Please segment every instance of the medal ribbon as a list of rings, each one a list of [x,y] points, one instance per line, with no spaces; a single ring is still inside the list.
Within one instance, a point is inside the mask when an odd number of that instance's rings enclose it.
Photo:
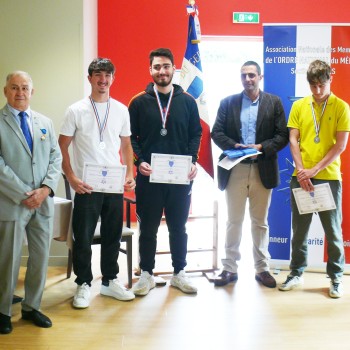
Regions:
[[[107,124],[107,121],[109,116],[110,102],[110,98],[108,98],[107,105],[107,107],[104,119],[101,125],[101,121],[95,103],[92,99],[90,95],[89,98],[94,111],[95,116],[99,129],[100,138],[100,142],[103,142],[103,134]]]
[[[165,111],[163,109],[159,96],[158,92],[155,86],[153,86],[154,91],[157,99],[158,105],[160,112],[162,121],[162,125],[163,129],[165,129],[166,123],[167,118],[173,96],[174,88],[172,87],[167,105]]]
[[[329,96],[328,96],[323,105],[321,114],[319,123],[317,123],[314,107],[313,108],[312,96],[310,102],[312,113],[314,125],[316,136],[317,137],[319,136],[320,128],[320,126],[321,120],[325,111],[327,104]]]

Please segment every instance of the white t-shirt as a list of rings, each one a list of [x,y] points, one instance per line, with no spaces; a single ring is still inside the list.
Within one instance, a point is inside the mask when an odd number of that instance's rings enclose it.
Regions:
[[[73,156],[72,168],[76,176],[82,179],[84,163],[86,162],[98,165],[114,166],[121,165],[120,157],[119,153],[120,149],[120,136],[127,137],[131,135],[130,128],[130,119],[127,107],[114,99],[110,98],[110,108],[106,125],[100,140],[100,134],[98,121],[89,98],[87,97],[69,106],[66,112],[64,121],[61,128],[60,133],[65,136],[72,136]],[[107,102],[103,103],[95,103],[101,126],[105,118],[107,107]],[[105,144],[105,148],[102,150],[99,146],[102,140]]]

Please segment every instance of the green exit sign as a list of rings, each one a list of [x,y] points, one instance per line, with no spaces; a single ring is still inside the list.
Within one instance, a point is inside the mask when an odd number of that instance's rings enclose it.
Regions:
[[[259,13],[238,12],[234,12],[233,15],[233,23],[251,23],[255,24],[259,23]]]

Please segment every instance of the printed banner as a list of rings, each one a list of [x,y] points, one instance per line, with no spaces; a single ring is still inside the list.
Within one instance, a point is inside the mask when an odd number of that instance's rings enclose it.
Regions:
[[[305,24],[301,25],[264,25],[264,90],[277,95],[282,99],[287,119],[293,102],[299,98],[311,94],[306,77],[306,72],[310,62],[316,59],[324,60],[331,65],[333,77],[331,88],[333,93],[347,102],[350,103],[350,89],[345,89],[350,68],[350,26],[327,24]],[[270,237],[270,252],[274,266],[285,265],[290,259],[291,229],[291,214],[289,180],[293,171],[292,158],[288,147],[279,153],[279,161],[281,180],[281,185],[273,191],[272,202],[269,213]],[[326,246],[323,228],[317,215],[314,215],[308,238],[309,268],[323,267],[326,260]],[[350,167],[343,166],[350,163],[350,151],[349,147],[341,156],[342,161],[343,183],[343,233],[346,259],[346,263],[350,264],[350,208],[346,205],[350,199]]]

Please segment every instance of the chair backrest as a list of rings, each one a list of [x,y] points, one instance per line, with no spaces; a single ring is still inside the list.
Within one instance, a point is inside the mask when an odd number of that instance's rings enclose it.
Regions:
[[[65,175],[66,174],[62,174],[64,181],[65,191],[66,195],[66,199],[72,200],[72,197],[70,185]]]
[[[69,183],[65,175],[66,174],[62,174],[64,181],[65,191],[66,195],[66,199],[72,200],[71,188]],[[95,231],[93,242],[93,244],[100,244],[100,237],[101,239],[100,232],[100,219],[99,217],[99,221],[97,224]]]

